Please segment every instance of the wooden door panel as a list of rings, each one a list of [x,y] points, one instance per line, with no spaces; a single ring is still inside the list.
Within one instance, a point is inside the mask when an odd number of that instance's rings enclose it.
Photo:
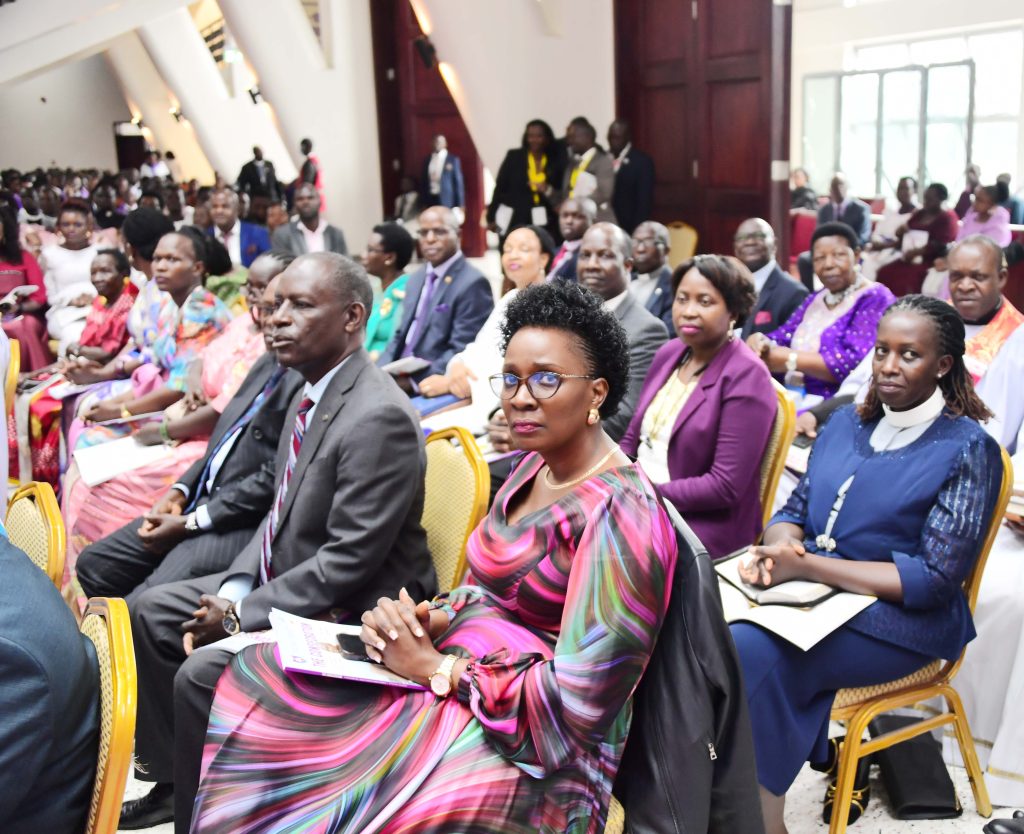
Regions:
[[[764,163],[766,142],[761,124],[759,101],[762,83],[756,79],[750,81],[715,83],[706,86],[706,121],[708,158],[707,185],[712,188],[757,188]]]
[[[759,52],[761,45],[760,40],[764,25],[764,10],[770,8],[770,0],[712,0],[699,5],[700,14],[705,16],[708,37],[704,54],[707,60],[725,56],[755,54]]]

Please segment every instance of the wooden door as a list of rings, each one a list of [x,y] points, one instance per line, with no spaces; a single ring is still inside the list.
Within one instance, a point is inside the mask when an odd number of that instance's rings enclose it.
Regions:
[[[618,113],[632,123],[635,144],[653,155],[656,167],[654,217],[663,222],[682,220],[696,227],[700,236],[698,251],[731,254],[734,229],[748,216],[763,216],[772,223],[780,243],[780,262],[784,262],[788,229],[788,161],[791,9],[765,0],[615,0],[615,28]]]
[[[465,183],[466,201],[466,219],[462,236],[462,249],[469,256],[481,256],[485,248],[485,234],[479,223],[483,208],[483,167],[475,146],[436,65],[429,68],[422,61],[414,43],[422,33],[408,0],[369,0],[373,35],[384,216],[392,215],[402,176],[410,175],[422,186],[424,162],[431,152],[431,137],[440,133],[447,138],[449,153],[460,158]]]

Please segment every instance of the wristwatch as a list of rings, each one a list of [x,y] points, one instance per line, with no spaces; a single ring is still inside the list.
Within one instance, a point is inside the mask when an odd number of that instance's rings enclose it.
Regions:
[[[451,673],[458,658],[454,655],[446,655],[437,670],[430,676],[429,681],[431,691],[439,698],[446,698],[451,692],[453,688],[451,678]]]
[[[197,516],[197,512],[193,511],[185,517],[184,528],[188,533],[195,533],[199,531]]]
[[[236,612],[235,604],[231,603],[226,610],[222,622],[222,626],[225,632],[230,636],[237,634],[240,630],[240,621]]]
[[[798,355],[796,351],[790,350],[786,360],[786,368],[787,372],[796,372],[798,363]]]

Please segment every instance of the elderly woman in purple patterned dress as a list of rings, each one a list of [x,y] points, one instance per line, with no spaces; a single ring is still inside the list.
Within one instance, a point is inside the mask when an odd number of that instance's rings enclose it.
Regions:
[[[752,334],[747,342],[775,374],[802,373],[806,393],[828,399],[833,395],[845,378],[867,353],[874,342],[878,323],[884,310],[896,300],[887,287],[867,281],[858,271],[859,241],[855,231],[844,223],[832,222],[818,226],[812,237],[812,257],[815,273],[824,285],[823,289],[810,295],[780,328],[768,334]]]

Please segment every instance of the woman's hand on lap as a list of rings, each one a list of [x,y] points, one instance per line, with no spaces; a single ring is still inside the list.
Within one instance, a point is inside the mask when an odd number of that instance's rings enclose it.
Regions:
[[[434,648],[427,630],[430,625],[430,610],[426,603],[415,604],[404,588],[396,601],[382,597],[375,608],[364,613],[362,617],[363,626],[360,637],[365,645],[367,654],[373,660],[379,662],[395,673],[419,682],[425,682],[440,664],[442,657]]]

